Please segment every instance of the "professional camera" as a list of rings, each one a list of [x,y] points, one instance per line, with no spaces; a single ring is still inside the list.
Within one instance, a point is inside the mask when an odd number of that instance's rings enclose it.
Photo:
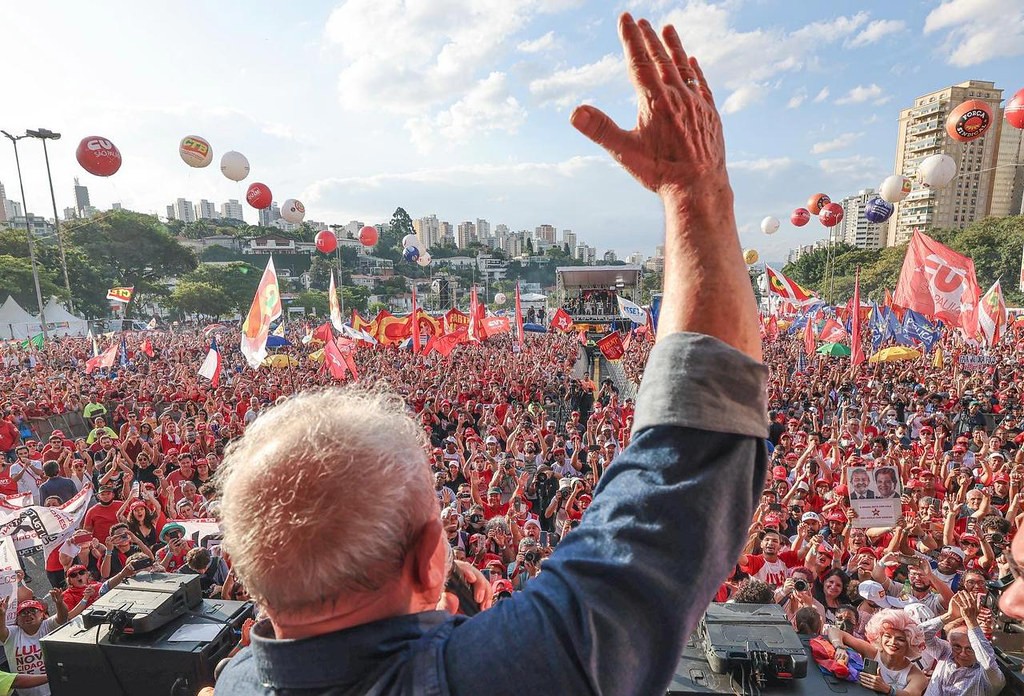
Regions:
[[[808,587],[808,583],[804,580],[798,579],[794,581],[794,589],[799,592],[807,591]]]
[[[524,562],[529,563],[535,565],[539,563],[540,557],[539,553],[535,550],[530,549],[523,554]]]

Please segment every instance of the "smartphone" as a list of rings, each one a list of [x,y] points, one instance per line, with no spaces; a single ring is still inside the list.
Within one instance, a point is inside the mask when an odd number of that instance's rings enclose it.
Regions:
[[[873,675],[878,675],[879,671],[879,664],[876,660],[868,659],[864,659],[864,666],[862,672]]]
[[[154,559],[146,557],[147,558],[143,558],[137,559],[131,563],[132,568],[137,571],[145,569],[150,567],[154,565]]]
[[[483,576],[489,581],[491,580],[491,571],[488,569],[483,569],[480,571]]]

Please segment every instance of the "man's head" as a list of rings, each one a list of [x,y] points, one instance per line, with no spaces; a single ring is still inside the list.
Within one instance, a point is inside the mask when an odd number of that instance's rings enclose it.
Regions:
[[[17,617],[16,622],[19,628],[33,636],[39,629],[47,614],[45,604],[38,600],[30,599],[19,603],[17,609]]]
[[[263,604],[281,636],[311,635],[382,618],[433,609],[443,589],[447,550],[429,466],[424,453],[421,427],[405,413],[404,404],[392,396],[350,390],[305,392],[266,412],[247,429],[244,437],[229,446],[222,465],[224,546],[251,595]],[[298,516],[289,503],[296,490],[315,491]],[[294,568],[303,567],[305,582],[294,582]]]
[[[886,498],[891,497],[896,490],[897,486],[896,474],[894,469],[890,467],[885,467],[875,472],[875,480],[877,489],[880,497]]]
[[[192,549],[186,554],[185,561],[187,566],[198,573],[204,573],[209,568],[212,558],[210,551],[203,547],[197,547]]]
[[[90,583],[91,579],[87,569],[84,565],[76,564],[68,568],[66,576],[70,587],[84,588]]]
[[[850,475],[851,486],[856,494],[860,495],[864,493],[869,489],[870,483],[870,478],[867,471],[862,468],[857,468],[852,471]]]

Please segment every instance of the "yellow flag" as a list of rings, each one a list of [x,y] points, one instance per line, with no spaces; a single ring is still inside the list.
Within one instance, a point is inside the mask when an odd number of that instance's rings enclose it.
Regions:
[[[944,367],[944,357],[943,352],[941,347],[936,347],[933,357],[932,366],[940,369]]]

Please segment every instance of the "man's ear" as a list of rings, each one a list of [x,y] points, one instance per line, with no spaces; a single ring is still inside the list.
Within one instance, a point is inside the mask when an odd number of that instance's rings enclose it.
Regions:
[[[421,527],[412,551],[412,565],[413,579],[419,590],[431,590],[444,586],[446,578],[447,545],[445,541],[443,527],[439,519],[432,519]]]

